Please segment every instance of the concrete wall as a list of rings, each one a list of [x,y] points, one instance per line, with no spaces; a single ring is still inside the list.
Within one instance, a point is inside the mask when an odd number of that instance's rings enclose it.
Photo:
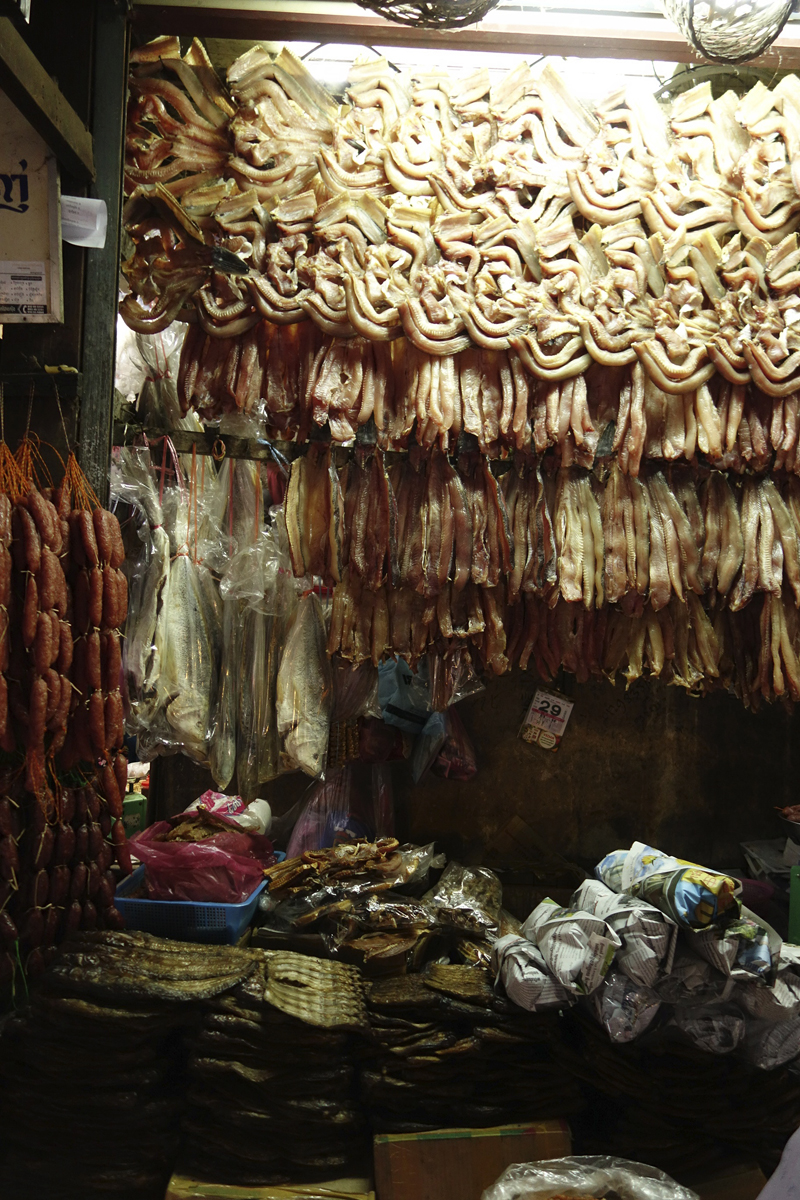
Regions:
[[[708,865],[738,866],[740,841],[780,836],[782,831],[773,807],[800,802],[798,720],[778,705],[765,706],[756,714],[748,712],[735,697],[720,693],[697,699],[657,681],[639,680],[628,693],[603,681],[582,685],[566,683],[576,704],[561,747],[554,754],[522,742],[517,732],[536,685],[534,676],[518,671],[489,681],[485,692],[461,702],[458,709],[477,749],[479,771],[473,781],[462,783],[431,777],[414,789],[400,772],[396,783],[404,834],[416,842],[443,837],[451,851],[480,862],[483,848],[513,815],[521,816],[543,843],[567,857],[590,865],[608,851],[642,839],[678,856],[694,858]]]

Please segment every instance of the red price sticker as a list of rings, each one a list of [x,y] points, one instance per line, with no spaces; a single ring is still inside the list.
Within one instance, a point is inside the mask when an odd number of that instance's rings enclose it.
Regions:
[[[557,750],[574,706],[573,702],[558,693],[538,689],[526,715],[520,730],[520,736],[525,741],[551,751]]]

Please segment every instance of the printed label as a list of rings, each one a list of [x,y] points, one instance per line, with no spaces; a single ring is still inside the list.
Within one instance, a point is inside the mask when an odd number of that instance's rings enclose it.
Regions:
[[[47,296],[45,262],[24,262],[2,261],[0,265],[0,313],[14,313],[28,315],[47,313]]]
[[[538,688],[524,720],[520,732],[521,738],[530,744],[538,745],[545,749],[554,751],[558,749],[572,711],[574,703],[558,693]]]

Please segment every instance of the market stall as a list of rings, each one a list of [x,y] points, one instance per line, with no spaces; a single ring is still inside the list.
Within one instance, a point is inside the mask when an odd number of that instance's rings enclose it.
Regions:
[[[0,567],[6,561],[0,664],[0,999],[0,1171],[17,1200],[52,1192],[74,1197],[330,1197],[378,1190],[378,1200],[414,1200],[455,1187],[461,1200],[609,1193],[672,1200],[727,1194],[754,1198],[800,1121],[800,899],[795,705],[800,698],[799,191],[797,25],[776,14],[756,65],[693,69],[693,52],[661,17],[595,14],[593,55],[615,53],[614,67],[565,57],[586,49],[587,31],[511,23],[504,11],[446,33],[437,3],[384,16],[140,3],[131,16],[114,422],[107,509],[76,456],[55,387],[64,463],[55,476],[31,415],[19,451],[0,442]],[[67,1147],[33,1144],[43,1113],[63,1133]]]

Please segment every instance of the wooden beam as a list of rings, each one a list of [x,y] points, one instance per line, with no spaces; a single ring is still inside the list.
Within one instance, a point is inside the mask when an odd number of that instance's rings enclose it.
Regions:
[[[440,47],[498,53],[507,51],[522,55],[668,61],[695,64],[705,62],[672,24],[661,18],[614,18],[588,14],[569,23],[565,14],[532,14],[531,23],[520,23],[517,13],[507,23],[499,21],[497,12],[476,25],[461,30],[441,31],[408,27],[368,14],[266,8],[253,3],[251,7],[216,7],[212,4],[165,4],[152,0],[138,0],[133,11],[134,26],[142,39],[162,35],[177,35],[277,41],[298,41],[434,48]],[[800,69],[800,32],[792,25],[766,53],[743,67]]]
[[[94,178],[92,137],[53,79],[49,76],[8,17],[0,17],[0,86],[47,144],[67,170],[79,180],[89,180]],[[64,52],[69,53],[69,47],[65,47]]]
[[[92,126],[98,175],[90,194],[106,201],[108,210],[107,238],[103,249],[87,249],[82,358],[82,391],[79,437],[79,461],[102,503],[107,499],[113,423],[116,334],[118,302],[123,161],[125,134],[128,58],[128,33],[126,16],[114,3],[97,3],[93,61],[93,103]]]

